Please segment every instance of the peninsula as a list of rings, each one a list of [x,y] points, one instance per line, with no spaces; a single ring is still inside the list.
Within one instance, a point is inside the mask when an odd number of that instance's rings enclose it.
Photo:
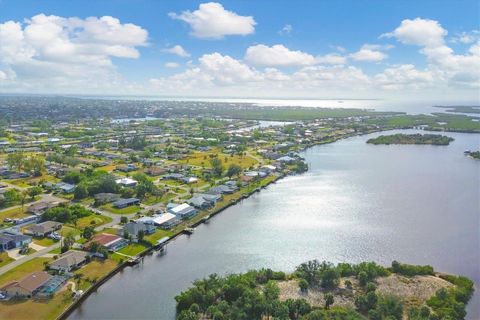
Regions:
[[[354,265],[347,263],[335,264],[314,260],[299,265],[294,273],[290,274],[264,269],[221,277],[213,275],[205,279],[195,281],[193,287],[176,296],[178,320],[209,319],[302,319],[306,320],[329,319],[399,319],[462,319],[466,316],[465,307],[474,292],[473,282],[465,277],[436,273],[431,266],[419,266],[404,264],[394,261],[389,269],[369,261]]]

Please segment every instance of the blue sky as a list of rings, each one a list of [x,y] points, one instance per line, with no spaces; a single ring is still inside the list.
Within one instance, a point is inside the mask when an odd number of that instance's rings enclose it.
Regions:
[[[209,3],[205,1],[39,1],[1,0],[0,8],[0,92],[115,94],[117,90],[127,94],[155,94],[189,96],[248,95],[252,96],[321,97],[344,93],[347,88],[351,97],[393,96],[408,93],[420,95],[467,95],[473,99],[478,99],[479,75],[475,68],[480,66],[478,51],[480,10],[478,1],[224,1]],[[101,27],[103,15],[118,19],[118,23],[108,24],[118,32],[108,39],[109,29]],[[84,30],[86,23],[70,20],[73,16],[84,22],[90,17],[97,18],[89,26],[96,29],[94,36]],[[135,24],[131,41],[122,39],[125,24]],[[178,45],[189,54],[182,57],[164,51]],[[45,25],[59,25],[63,31],[57,34]],[[222,25],[208,25],[210,20],[225,20]],[[36,33],[26,31],[32,25],[44,27],[35,29]],[[211,15],[205,20],[200,19],[207,11]],[[22,59],[14,58],[19,53],[27,54]],[[439,38],[435,43],[428,43],[431,37]],[[196,27],[206,34],[195,34]],[[39,14],[46,18],[31,19]],[[107,36],[99,36],[98,32],[105,32]]]

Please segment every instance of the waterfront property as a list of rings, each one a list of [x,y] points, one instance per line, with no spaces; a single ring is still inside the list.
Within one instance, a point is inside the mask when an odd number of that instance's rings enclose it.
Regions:
[[[49,265],[49,269],[55,270],[62,273],[69,272],[80,267],[87,262],[88,253],[80,251],[70,250],[61,255],[60,257]]]
[[[89,242],[85,243],[83,247],[87,249],[88,250],[90,249],[93,243],[97,243],[99,245],[104,247],[109,251],[117,251],[128,245],[128,241],[125,239],[119,236],[111,234],[103,233],[93,236],[93,237]]]
[[[168,211],[181,219],[186,219],[192,217],[198,213],[198,211],[187,203],[182,203],[184,204],[169,204],[167,207]]]
[[[154,233],[156,230],[155,226],[151,224],[144,223],[140,221],[135,221],[137,222],[130,222],[126,223],[121,231],[122,231],[121,235],[127,234],[132,237],[132,241],[138,241],[140,231],[144,233],[144,235],[148,235]]]
[[[0,291],[6,294],[7,298],[30,298],[36,295],[48,282],[52,277],[51,275],[44,271],[38,271],[29,274],[23,278],[17,281],[13,281],[3,286]]]

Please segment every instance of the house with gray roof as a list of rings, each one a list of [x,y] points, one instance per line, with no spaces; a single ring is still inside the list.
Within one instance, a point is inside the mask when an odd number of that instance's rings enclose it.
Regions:
[[[63,273],[65,272],[69,272],[78,268],[87,263],[88,259],[87,260],[88,254],[87,252],[71,250],[61,255],[57,260],[56,260],[49,265],[49,268]]]

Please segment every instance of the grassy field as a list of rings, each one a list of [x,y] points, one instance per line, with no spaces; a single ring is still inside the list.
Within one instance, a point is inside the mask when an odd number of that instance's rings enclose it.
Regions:
[[[30,215],[26,213],[27,206],[24,206],[23,210],[22,207],[18,207],[7,209],[0,211],[0,222],[1,222],[6,218],[14,219],[17,218],[22,218]]]
[[[116,208],[114,208],[112,204],[107,204],[102,206],[99,208],[106,210],[115,214],[131,214],[139,212],[141,209],[141,207],[137,205],[129,206],[125,208],[120,209]]]
[[[157,199],[158,198],[154,196],[150,196],[142,200],[142,204],[143,203],[147,205],[152,205],[158,203],[166,203],[170,200],[176,196],[177,195],[171,192],[166,192],[162,197]]]
[[[4,266],[13,261],[15,260],[11,258],[10,258],[6,252],[1,252],[0,255],[0,267]]]
[[[157,231],[151,235],[145,236],[145,240],[150,242],[152,245],[156,244],[157,241],[165,237],[171,237],[174,233],[173,231],[169,230],[167,230],[157,229]]]
[[[29,179],[27,178],[24,179],[20,179],[10,180],[9,183],[10,183],[17,186],[23,188],[27,188],[32,186],[28,183]]]
[[[45,237],[43,238],[33,238],[33,243],[34,243],[41,246],[46,247],[50,246],[59,241],[55,241],[55,240]]]
[[[225,168],[228,168],[231,164],[235,164],[239,165],[244,169],[250,168],[259,162],[256,160],[248,156],[230,155],[225,154],[214,151],[208,152],[195,152],[189,155],[185,158],[177,162],[187,164],[209,168],[211,168],[210,160],[212,156],[218,156]]]
[[[78,229],[82,229],[88,226],[94,226],[94,227],[102,225],[112,221],[112,218],[106,216],[93,214],[89,216],[81,218],[77,221],[77,227]]]
[[[74,272],[77,274],[82,274],[83,278],[80,282],[80,289],[84,290],[91,286],[91,281],[96,280],[98,281],[100,278],[106,275],[118,265],[118,262],[111,259],[101,260],[95,259],[80,269]]]
[[[64,225],[61,230],[60,232],[62,236],[65,236],[71,232],[73,232],[75,236],[79,236],[81,232],[80,231],[80,230],[73,227],[68,226]]]
[[[131,256],[135,256],[143,251],[149,247],[139,243],[133,243],[125,247],[118,251],[120,253]]]

